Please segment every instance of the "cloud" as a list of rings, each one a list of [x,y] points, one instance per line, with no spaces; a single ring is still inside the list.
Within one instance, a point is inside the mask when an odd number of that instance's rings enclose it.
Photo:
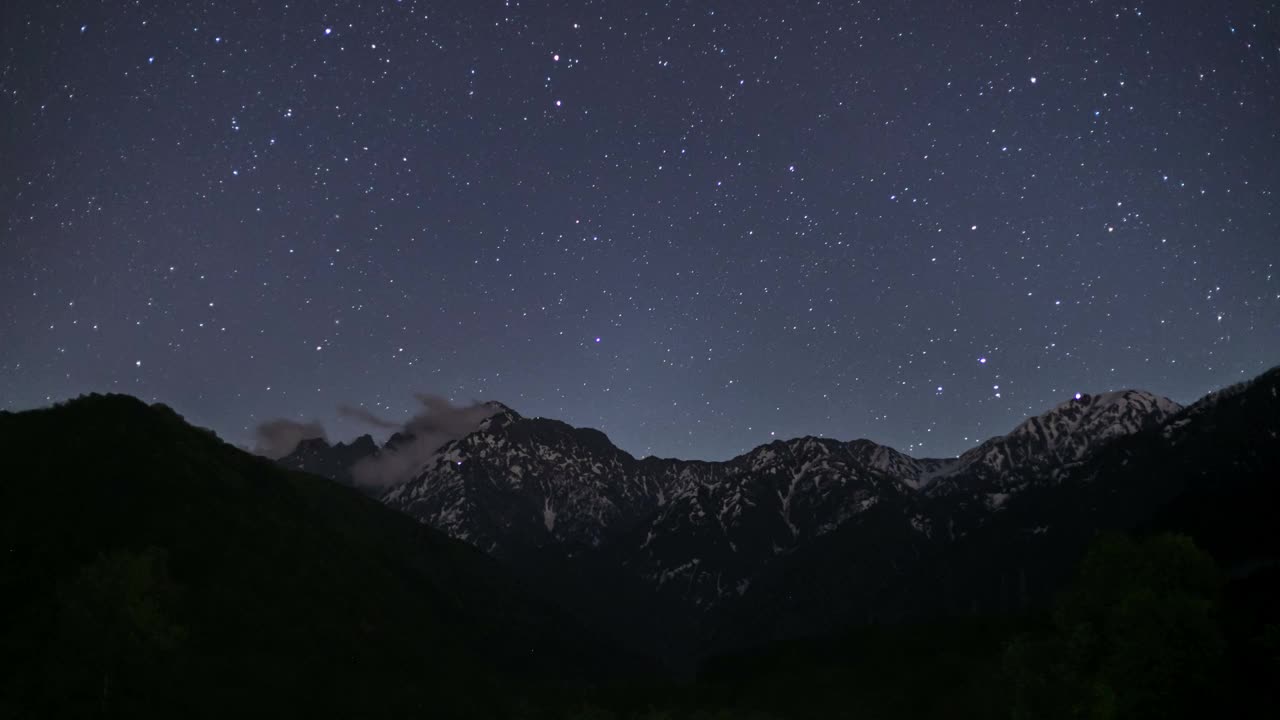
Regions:
[[[395,444],[357,461],[348,470],[357,485],[370,488],[386,488],[409,480],[425,465],[439,448],[450,441],[462,438],[478,429],[482,421],[498,412],[503,406],[476,402],[468,405],[454,405],[446,398],[430,394],[420,393],[414,395],[422,409],[403,422],[389,420],[359,406],[345,404],[338,407],[338,414],[380,430],[388,430],[399,435]],[[255,430],[255,452],[276,460],[293,452],[302,440],[314,438],[328,439],[324,427],[318,422],[299,422],[283,418],[262,422]]]
[[[302,440],[316,438],[326,438],[325,430],[319,422],[299,422],[282,418],[262,422],[255,428],[255,453],[274,459],[282,458],[292,452]]]
[[[456,406],[441,396],[420,393],[414,396],[424,408],[400,425],[384,419],[364,409],[347,406],[340,408],[340,413],[381,429],[393,429],[408,439],[357,462],[351,469],[352,476],[358,485],[370,487],[385,488],[407,481],[420,470],[439,448],[450,441],[462,438],[478,429],[481,422],[497,412],[498,406],[478,402],[463,406]]]
[[[496,410],[494,405],[476,402],[465,406],[454,406],[447,398],[429,394],[418,393],[414,396],[424,407],[425,411],[414,415],[404,426],[404,431],[416,434],[442,434],[449,435],[451,439],[460,438],[475,431],[483,420],[495,414]]]

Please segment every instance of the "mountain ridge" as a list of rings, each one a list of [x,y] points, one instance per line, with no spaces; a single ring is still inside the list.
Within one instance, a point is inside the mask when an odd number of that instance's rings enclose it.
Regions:
[[[476,432],[442,446],[434,461],[408,481],[380,496],[385,503],[502,558],[516,547],[559,547],[569,554],[603,547],[659,594],[673,595],[698,612],[706,612],[746,593],[760,570],[770,562],[880,506],[901,514],[909,530],[931,537],[939,524],[924,497],[952,497],[963,510],[977,506],[976,512],[997,512],[1009,495],[1043,477],[1046,466],[1078,461],[1106,440],[1160,423],[1180,406],[1140,390],[1077,397],[1019,424],[1009,434],[994,437],[956,458],[917,458],[866,439],[847,441],[810,436],[771,441],[723,462],[634,457],[613,445],[601,431],[511,412],[497,415]],[[966,532],[948,528],[949,537]]]
[[[993,441],[1025,432],[1024,427],[1038,419],[1052,416],[1064,409],[1082,401],[1088,404],[1091,400],[1133,397],[1148,399],[1171,414],[1185,408],[1171,399],[1141,389],[1124,389],[1094,394],[1077,393],[1075,398],[1069,398],[1041,413],[1022,420],[1007,433],[992,436],[956,456],[948,457],[913,456],[894,447],[866,437],[843,440],[824,435],[805,434],[787,438],[777,438],[748,449],[725,460],[712,460],[652,455],[637,456],[613,444],[605,432],[597,428],[586,426],[576,426],[560,419],[538,416],[526,416],[497,400],[483,401],[482,406],[495,408],[494,414],[481,422],[475,432],[483,432],[490,429],[495,421],[501,426],[517,421],[540,421],[561,426],[568,430],[592,434],[609,444],[615,450],[640,461],[660,461],[715,464],[732,462],[772,446],[806,440],[838,442],[851,445],[867,446],[870,452],[893,457],[889,462],[895,465],[908,465],[912,464],[933,465],[955,461]],[[348,441],[331,442],[325,438],[302,439],[294,450],[278,460],[291,467],[298,462],[297,456],[299,449],[311,454],[318,449],[335,450],[360,446],[367,453],[378,446],[367,432]],[[413,436],[398,431],[390,435],[380,449],[393,448]],[[1226,392],[1226,387],[1205,397]]]
[[[521,565],[535,583],[543,576],[578,576],[575,592],[603,593],[604,603],[619,602],[608,586],[627,587],[628,601],[657,603],[669,609],[670,627],[696,628],[712,619],[712,626],[753,603],[794,605],[797,621],[777,636],[812,628],[804,613],[831,623],[851,621],[842,604],[869,618],[984,607],[991,603],[961,578],[927,602],[899,596],[909,584],[931,584],[915,577],[925,558],[947,558],[994,532],[1042,538],[1051,533],[1056,511],[1040,498],[1085,496],[1093,468],[1108,448],[1125,439],[1179,432],[1180,422],[1199,427],[1215,406],[1206,398],[1187,407],[1141,389],[1073,396],[952,458],[918,458],[862,437],[848,441],[812,436],[773,440],[722,462],[634,456],[615,446],[603,432],[545,418],[527,418],[504,406],[471,433],[444,444],[412,478],[378,495],[382,502],[513,565]],[[1028,580],[1000,576],[999,582],[1022,587],[1026,602],[1044,602],[1060,578],[1051,573]],[[784,602],[769,589],[804,566],[826,567],[822,554],[846,558],[847,567],[827,568],[782,592],[793,601]],[[1228,404],[1280,374],[1279,369],[1216,396]],[[823,593],[847,598],[820,611],[804,611]],[[1054,551],[1054,566],[1067,567],[1077,538]],[[751,610],[754,620],[735,631],[740,636],[770,621]],[[851,578],[826,591],[822,574]],[[1016,528],[1000,518],[1036,515]],[[604,624],[624,624],[623,613],[605,614]],[[946,576],[946,560],[936,559],[935,571]],[[733,631],[713,630],[720,643]],[[1091,502],[1104,506],[1113,500],[1101,495]],[[645,631],[678,635],[668,627]]]
[[[277,480],[247,482],[273,465],[225,446],[209,431],[190,429],[168,408],[99,397],[29,414],[0,413],[0,423],[18,429],[38,418],[71,417],[98,402],[128,409],[123,419],[47,434],[67,444],[64,453],[13,453],[30,478],[41,478],[66,457],[97,458],[93,471],[68,483],[0,487],[37,496],[8,506],[44,507],[40,516],[14,516],[37,537],[61,504],[85,519],[69,539],[138,529],[111,528],[108,518],[148,517],[167,533],[186,533],[185,523],[140,513],[130,502],[158,508],[165,493],[134,492],[126,502],[90,481],[105,472],[125,483],[134,473],[163,491],[161,468],[176,466],[210,496],[173,505],[183,514],[204,506],[232,527],[266,508],[287,508],[291,502],[330,504],[326,521],[342,529],[374,510],[396,534],[408,527],[489,560],[616,647],[665,661],[688,662],[729,649],[854,626],[953,614],[1020,613],[1044,606],[1065,580],[1091,536],[1103,530],[1188,532],[1234,574],[1280,562],[1280,546],[1272,529],[1280,461],[1280,372],[1279,368],[1183,407],[1149,394],[1133,391],[1072,398],[955,458],[915,458],[864,439],[846,441],[810,436],[773,441],[724,462],[635,457],[613,445],[602,432],[495,407],[475,431],[443,444],[414,478],[371,500],[304,473],[288,474],[306,490],[291,490]],[[360,438],[338,447],[365,451],[376,442]],[[296,519],[270,533],[298,533]],[[244,506],[227,500],[248,491]],[[308,562],[317,574],[328,563]],[[303,450],[331,447],[312,441]]]

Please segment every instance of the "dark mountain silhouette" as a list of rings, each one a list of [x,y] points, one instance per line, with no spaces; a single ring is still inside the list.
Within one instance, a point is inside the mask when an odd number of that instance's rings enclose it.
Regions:
[[[358,486],[351,471],[358,461],[374,455],[379,452],[379,448],[370,435],[366,434],[358,437],[349,443],[330,444],[325,438],[312,438],[302,440],[292,452],[276,461],[282,466],[294,470],[308,472],[327,477],[344,485],[362,490],[368,494],[378,494],[379,488],[368,489]],[[393,439],[397,444],[402,440],[398,434]]]
[[[150,715],[223,717],[242,714],[360,716],[370,708],[397,716],[495,716],[525,694],[563,686],[591,686],[607,671],[631,672],[636,668],[616,653],[606,653],[570,616],[542,600],[484,554],[343,487],[313,475],[286,471],[187,424],[170,409],[123,396],[94,395],[45,410],[0,414],[0,456],[6,457],[0,502],[0,716]]]

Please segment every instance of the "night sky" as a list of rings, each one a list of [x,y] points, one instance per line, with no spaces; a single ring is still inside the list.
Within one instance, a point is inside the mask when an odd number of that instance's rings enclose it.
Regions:
[[[320,419],[338,439],[364,431],[336,410],[351,402],[389,419],[410,415],[418,392],[507,403],[521,412],[600,428],[628,452],[720,460],[772,439],[807,434],[870,438],[918,455],[952,455],[1080,392],[1139,386],[1184,402],[1280,362],[1280,18],[1273,2],[544,2],[59,2],[7,0],[0,11],[0,408],[29,408],[90,391],[128,393],[163,402],[241,445],[266,418]]]

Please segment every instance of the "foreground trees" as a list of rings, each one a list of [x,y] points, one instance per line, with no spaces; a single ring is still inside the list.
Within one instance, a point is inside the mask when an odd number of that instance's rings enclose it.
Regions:
[[[1212,559],[1184,536],[1162,535],[1136,540],[1120,535],[1105,535],[1095,542],[1083,561],[1076,581],[1055,607],[1049,629],[1016,637],[1010,644],[1003,663],[1011,681],[1013,718],[1172,718],[1213,716],[1215,689],[1221,687],[1225,643],[1216,617],[1221,580]]]

